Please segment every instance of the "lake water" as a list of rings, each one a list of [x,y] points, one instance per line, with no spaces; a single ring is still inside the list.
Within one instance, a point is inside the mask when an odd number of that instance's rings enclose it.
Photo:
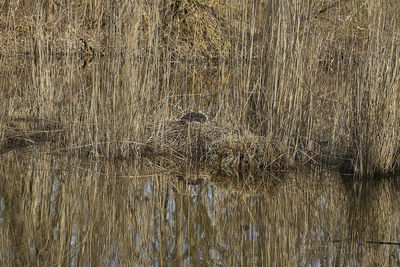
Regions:
[[[272,173],[259,179],[248,174],[241,174],[236,177],[222,177],[200,171],[186,169],[179,174],[163,167],[160,162],[125,160],[110,160],[103,158],[95,160],[55,152],[49,148],[27,148],[2,153],[0,160],[0,220],[1,232],[0,261],[3,266],[51,265],[72,266],[347,266],[398,266],[400,262],[399,246],[391,244],[374,244],[368,242],[374,241],[399,242],[399,185],[387,179],[367,184],[333,174],[316,171],[303,171]]]

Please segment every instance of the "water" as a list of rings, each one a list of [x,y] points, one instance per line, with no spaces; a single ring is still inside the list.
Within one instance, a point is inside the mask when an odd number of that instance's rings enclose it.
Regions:
[[[2,154],[0,160],[0,219],[1,233],[0,260],[3,265],[13,265],[114,266],[293,266],[372,266],[399,266],[399,246],[370,244],[365,241],[399,241],[399,186],[388,180],[367,184],[363,184],[329,173],[302,171],[274,174],[257,181],[255,177],[242,176],[241,181],[234,177],[221,177],[192,172],[192,177],[205,178],[200,182],[192,185],[171,171],[147,160],[135,161],[118,161],[103,159],[89,161],[86,157],[49,153],[47,148],[28,148]]]

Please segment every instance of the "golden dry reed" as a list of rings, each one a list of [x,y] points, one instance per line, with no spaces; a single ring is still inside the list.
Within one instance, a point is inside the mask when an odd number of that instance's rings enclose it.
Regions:
[[[186,111],[203,109],[217,122],[234,129],[247,129],[257,136],[273,140],[281,148],[279,156],[290,166],[300,161],[335,165],[340,159],[348,159],[348,167],[361,174],[387,173],[399,171],[399,104],[400,82],[399,27],[400,3],[380,1],[280,1],[266,0],[196,1],[192,0],[72,1],[55,0],[51,1],[4,1],[0,6],[0,32],[1,90],[0,123],[3,143],[10,136],[7,132],[15,127],[15,118],[36,118],[29,131],[63,130],[63,135],[48,134],[57,136],[56,142],[65,148],[91,151],[95,155],[124,156],[141,154],[141,146],[154,136],[162,136],[166,122],[183,115]],[[269,150],[261,146],[260,150]]]

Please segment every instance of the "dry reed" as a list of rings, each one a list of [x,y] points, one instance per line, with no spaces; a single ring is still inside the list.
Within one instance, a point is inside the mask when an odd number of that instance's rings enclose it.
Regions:
[[[65,132],[55,140],[66,150],[89,150],[93,155],[126,156],[138,155],[150,136],[164,140],[168,135],[162,125],[188,110],[204,109],[218,122],[229,125],[231,129],[245,129],[255,137],[232,140],[231,152],[248,144],[248,153],[257,153],[255,147],[264,151],[265,159],[249,156],[248,160],[267,166],[276,153],[289,166],[294,163],[317,162],[314,157],[323,151],[324,157],[336,160],[343,158],[350,159],[351,169],[361,174],[397,172],[400,168],[399,145],[399,57],[399,4],[370,1],[252,1],[146,1],[41,1],[37,3],[21,1],[5,1],[0,7],[0,55],[2,79],[0,121],[3,144],[10,138],[8,130],[12,126],[8,122],[14,118],[34,118],[39,122],[32,129],[42,131],[47,121],[55,121]],[[269,148],[274,144],[279,144],[279,148]]]

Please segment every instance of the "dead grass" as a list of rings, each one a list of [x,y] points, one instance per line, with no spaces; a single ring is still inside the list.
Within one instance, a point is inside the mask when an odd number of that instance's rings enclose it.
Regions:
[[[321,152],[326,159],[350,158],[352,169],[361,174],[397,172],[400,167],[399,98],[399,4],[385,4],[374,1],[244,1],[138,1],[107,1],[55,1],[41,2],[36,5],[21,1],[6,1],[0,7],[0,44],[1,99],[0,121],[3,144],[9,140],[7,121],[11,118],[22,117],[42,121],[56,121],[65,130],[59,143],[65,148],[90,148],[92,154],[127,157],[140,154],[141,149],[131,144],[148,144],[150,138],[154,138],[154,147],[175,151],[183,156],[189,150],[193,151],[190,138],[197,140],[196,134],[178,133],[165,124],[186,111],[204,109],[220,125],[224,125],[219,134],[209,139],[201,137],[200,156],[222,164],[226,161],[237,167],[244,162],[253,167],[270,165],[282,160],[285,166],[314,161]],[[180,135],[178,150],[169,142]],[[39,123],[32,129],[42,129],[43,125]],[[235,134],[236,129],[242,129],[240,134]],[[316,144],[326,144],[323,148]]]
[[[171,156],[176,162],[187,163],[188,161],[201,162],[214,170],[218,170],[224,172],[230,172],[237,169],[244,171],[252,170],[281,169],[289,167],[287,159],[283,150],[278,143],[269,138],[255,135],[246,130],[238,129],[234,129],[214,122],[206,123],[190,123],[177,120],[164,123],[160,131],[153,136],[149,136],[148,141],[143,148],[145,152],[154,153],[159,156]]]

